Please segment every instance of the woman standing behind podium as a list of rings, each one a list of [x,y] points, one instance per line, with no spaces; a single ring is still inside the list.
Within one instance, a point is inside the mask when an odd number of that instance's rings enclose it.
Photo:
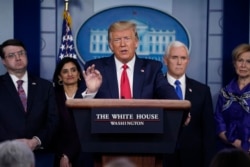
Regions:
[[[53,78],[58,109],[59,121],[59,125],[57,133],[55,137],[56,153],[57,157],[55,161],[55,167],[82,167],[85,162],[86,157],[82,155],[80,143],[77,132],[74,118],[72,110],[66,107],[65,102],[67,99],[80,98],[93,98],[98,90],[102,82],[102,77],[98,70],[95,70],[95,66],[91,66],[84,72],[82,72],[81,68],[76,59],[66,57],[61,60],[57,65]]]

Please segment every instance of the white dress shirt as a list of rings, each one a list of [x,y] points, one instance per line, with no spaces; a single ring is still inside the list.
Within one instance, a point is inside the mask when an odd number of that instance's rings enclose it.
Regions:
[[[167,79],[170,85],[171,84],[173,87],[174,85],[174,89],[176,87],[175,82],[177,80],[179,80],[181,84],[180,85],[182,92],[183,97],[185,100],[185,96],[186,84],[186,78],[185,74],[179,78],[177,79],[173,77],[167,73]]]
[[[16,89],[18,90],[17,80],[18,81],[19,80],[23,80],[23,82],[22,86],[26,95],[27,99],[28,97],[28,77],[27,70],[24,75],[21,79],[17,78],[15,75],[11,74],[10,75],[10,76],[12,80],[15,85]]]
[[[128,66],[127,71],[127,73],[130,85],[131,93],[132,98],[133,96],[133,80],[134,68],[135,60],[135,56],[134,56],[131,61],[129,61],[126,65]],[[115,60],[117,75],[117,79],[119,94],[119,98],[120,96],[120,88],[121,76],[123,69],[123,67],[121,67],[125,64],[121,63],[115,56]]]

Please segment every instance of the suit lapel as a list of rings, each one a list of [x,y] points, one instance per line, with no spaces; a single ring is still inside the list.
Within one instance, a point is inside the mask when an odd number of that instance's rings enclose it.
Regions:
[[[37,93],[36,94],[37,90],[36,92],[37,88],[37,83],[35,79],[30,76],[28,76],[28,94],[27,107],[27,111],[29,111],[29,108],[32,106],[33,100]]]
[[[108,86],[110,91],[111,97],[112,98],[119,98],[119,92],[117,80],[116,67],[115,63],[114,56],[111,56],[106,62],[104,66],[105,74],[105,75],[107,78]]]
[[[193,90],[192,85],[189,78],[187,76],[186,79],[186,84],[185,99],[187,100],[191,100],[192,96],[192,94]]]
[[[136,57],[136,59],[134,67],[133,89],[133,98],[138,99],[136,98],[141,98],[141,93],[144,81],[145,69],[145,67],[143,65],[143,60],[140,59]]]
[[[16,87],[13,82],[9,74],[7,73],[6,73],[3,78],[4,83],[6,88],[9,93],[10,96],[16,104],[20,109],[21,111],[22,109],[24,113],[25,112],[21,101],[17,91]]]

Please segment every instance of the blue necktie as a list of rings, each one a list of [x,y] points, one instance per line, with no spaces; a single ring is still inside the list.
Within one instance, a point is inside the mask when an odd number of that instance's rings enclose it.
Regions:
[[[175,89],[177,94],[180,100],[181,99],[182,101],[183,97],[182,92],[180,85],[181,84],[179,80],[176,80],[175,82],[176,88]]]

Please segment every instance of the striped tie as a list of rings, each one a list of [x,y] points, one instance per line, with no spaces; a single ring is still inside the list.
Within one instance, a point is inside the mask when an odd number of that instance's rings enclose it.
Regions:
[[[18,86],[17,87],[19,96],[23,105],[25,111],[26,113],[27,107],[27,98],[23,88],[22,85],[24,81],[22,80],[18,80],[17,83]]]

